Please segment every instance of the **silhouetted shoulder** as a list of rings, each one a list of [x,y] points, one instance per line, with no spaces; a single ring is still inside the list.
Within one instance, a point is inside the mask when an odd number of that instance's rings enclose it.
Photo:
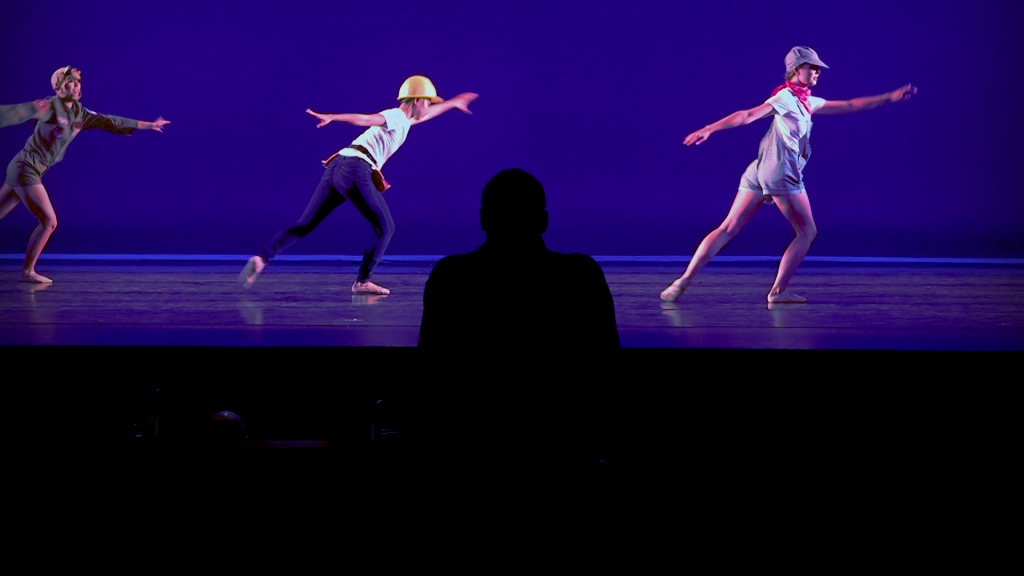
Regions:
[[[563,268],[567,274],[577,274],[591,276],[599,276],[603,281],[603,272],[600,266],[591,256],[580,253],[565,254],[554,252],[550,252],[557,259],[557,265]]]
[[[459,338],[460,332],[466,328],[465,317],[467,313],[464,299],[460,297],[460,292],[466,289],[467,279],[473,277],[471,259],[464,254],[446,256],[435,264],[426,283],[423,296],[423,312],[418,346],[441,347],[451,347]]]
[[[428,284],[435,280],[441,281],[446,280],[452,276],[461,274],[474,266],[478,259],[474,258],[472,254],[458,254],[445,257],[438,261],[432,269],[428,280]]]
[[[458,267],[467,263],[472,260],[471,254],[456,254],[454,255],[447,256],[438,261],[433,268],[433,272],[441,268]]]
[[[559,348],[594,348],[619,347],[613,301],[601,268],[594,259],[584,254],[564,254],[547,250],[510,253],[482,249],[474,252],[446,257],[435,265],[425,287],[419,344],[423,346],[483,348],[496,352],[517,348],[544,349],[556,343]]]
[[[556,254],[560,257],[563,258],[568,265],[583,267],[592,267],[596,266],[599,267],[598,263],[590,256],[582,253],[563,254],[563,253],[552,252],[552,254]]]

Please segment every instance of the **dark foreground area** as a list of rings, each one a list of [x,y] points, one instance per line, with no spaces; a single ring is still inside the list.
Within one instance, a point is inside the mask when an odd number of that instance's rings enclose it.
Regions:
[[[977,414],[1006,402],[1006,392],[985,375],[1003,374],[1021,361],[1018,353],[719,350],[625,350],[600,356],[493,356],[486,358],[429,358],[410,348],[229,348],[7,347],[4,352],[38,367],[47,382],[13,389],[11,406],[28,407],[13,417],[19,428],[52,440],[35,444],[41,453],[71,449],[82,469],[110,477],[151,493],[216,489],[244,493],[295,489],[361,501],[476,502],[595,497],[657,499],[679,503],[710,493],[779,498],[843,493],[852,483],[895,482],[918,469],[940,470],[965,464],[956,446],[976,431]],[[238,420],[216,420],[227,411]]]

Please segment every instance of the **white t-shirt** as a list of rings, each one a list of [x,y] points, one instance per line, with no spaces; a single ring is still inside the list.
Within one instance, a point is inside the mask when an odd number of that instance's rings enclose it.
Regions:
[[[801,154],[810,136],[812,124],[811,115],[795,95],[788,89],[783,89],[765,101],[774,108],[773,127],[781,142],[788,148],[796,153]],[[808,103],[812,112],[816,112],[826,101],[820,97],[808,96]]]
[[[367,149],[374,158],[368,158],[363,154],[356,150],[345,148],[339,151],[339,155],[363,158],[380,170],[386,162],[404,142],[411,126],[410,119],[398,107],[379,112],[385,119],[384,126],[371,126],[351,143]]]

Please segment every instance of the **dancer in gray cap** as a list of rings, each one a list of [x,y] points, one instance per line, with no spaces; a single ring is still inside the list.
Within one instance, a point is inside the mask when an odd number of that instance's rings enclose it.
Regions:
[[[817,231],[802,176],[802,171],[811,153],[809,142],[813,114],[835,114],[862,111],[888,103],[908,100],[918,89],[910,84],[888,93],[842,101],[828,101],[811,95],[811,90],[817,83],[821,69],[828,68],[811,48],[799,46],[791,49],[785,58],[786,81],[762,104],[754,108],[739,111],[690,134],[684,140],[685,145],[702,144],[714,132],[747,124],[769,115],[773,116],[771,127],[760,143],[758,157],[747,168],[740,181],[735,199],[727,217],[720,226],[706,235],[691,259],[686,271],[659,295],[663,301],[674,301],[689,286],[692,279],[743,227],[762,203],[775,204],[794,228],[796,235],[783,255],[775,281],[767,296],[768,303],[806,302],[806,298],[786,290],[788,282],[810,248]]]

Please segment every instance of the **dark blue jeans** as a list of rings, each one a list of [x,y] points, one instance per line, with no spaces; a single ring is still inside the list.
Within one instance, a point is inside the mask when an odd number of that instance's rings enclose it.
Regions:
[[[394,232],[394,224],[386,202],[373,184],[371,167],[359,158],[338,156],[327,165],[321,180],[301,218],[290,227],[278,232],[258,255],[267,262],[313,230],[337,207],[348,199],[373,228],[373,236],[364,252],[358,275],[358,282],[366,281],[379,263]]]

